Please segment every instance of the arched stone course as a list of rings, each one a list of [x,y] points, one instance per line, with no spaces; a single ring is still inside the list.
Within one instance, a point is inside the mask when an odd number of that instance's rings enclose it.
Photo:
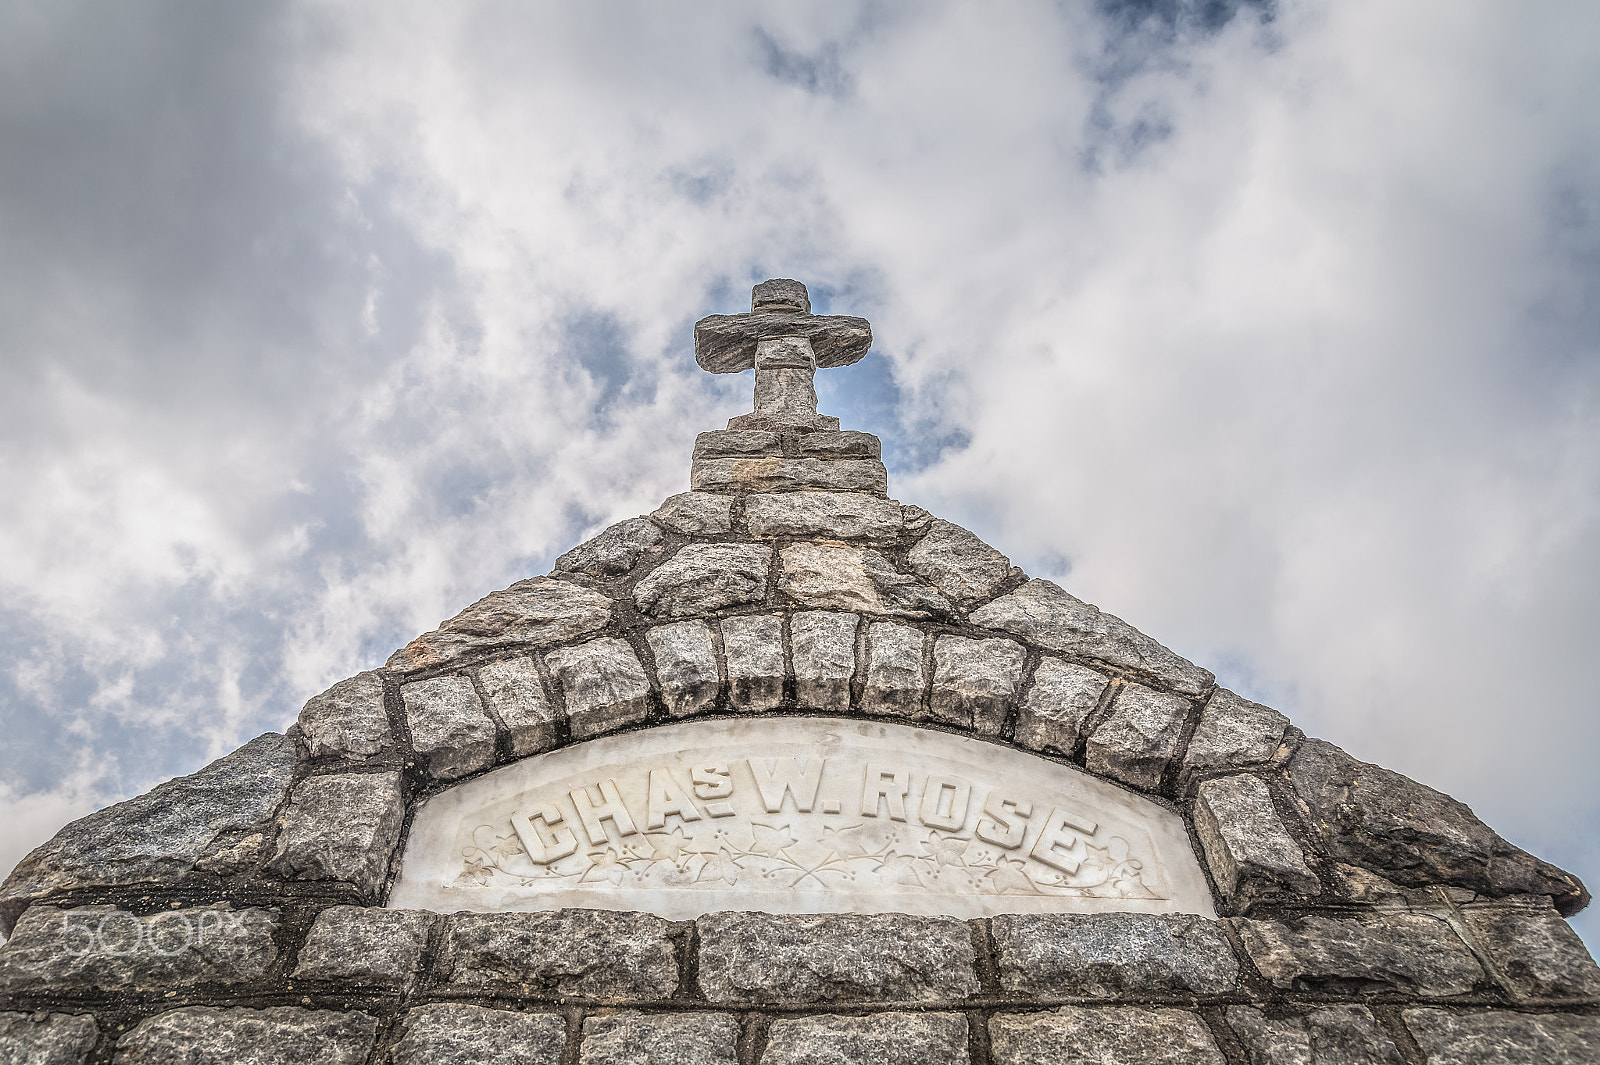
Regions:
[[[762,351],[767,340],[809,336],[859,359],[871,333],[811,316],[786,284],[768,310],[715,324],[720,362],[769,359],[769,405],[695,441],[689,491],[601,532],[560,557],[552,571],[491,592],[369,669],[310,699],[288,736],[264,735],[199,771],[72,823],[24,859],[0,888],[0,1060],[37,1062],[292,1061],[371,1062],[625,1062],[640,1044],[683,1048],[684,1060],[776,1063],[825,1059],[996,1064],[1084,1058],[1106,1062],[1583,1062],[1600,1056],[1600,971],[1563,919],[1589,901],[1581,882],[1503,840],[1457,801],[1300,733],[1279,713],[1216,686],[1213,675],[1117,617],[1021,570],[970,532],[889,497],[877,438],[784,406],[805,392],[786,376],[804,346]],[[1160,803],[1182,817],[1222,918],[1130,913],[996,915],[988,918],[712,913],[691,922],[611,910],[436,914],[383,908],[418,801],[524,757],[688,718],[752,720],[786,714],[916,723],[1074,766]]]

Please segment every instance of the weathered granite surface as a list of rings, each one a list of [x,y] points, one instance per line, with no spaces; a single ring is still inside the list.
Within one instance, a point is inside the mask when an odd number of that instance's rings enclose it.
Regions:
[[[1036,995],[1110,996],[1128,994],[1221,994],[1235,989],[1239,968],[1227,939],[1216,923],[1193,915],[1095,914],[999,914],[990,921],[1001,988],[1008,992]]]
[[[994,1016],[989,1023],[993,1059],[996,1065],[1058,1065],[1063,1062],[1092,1061],[1098,1065],[1225,1065],[1225,1061],[1203,1020],[1195,1013],[1179,1009],[1127,1006],[1068,1007],[1042,1013]]]
[[[1242,908],[1255,901],[1295,894],[1316,895],[1322,885],[1307,863],[1303,851],[1287,831],[1279,817],[1266,784],[1255,775],[1239,774],[1203,781],[1197,792],[1194,821],[1211,873],[1228,900]]]
[[[1287,718],[1271,708],[1249,701],[1226,689],[1217,688],[1207,703],[1185,754],[1184,765],[1186,771],[1193,772],[1251,766],[1268,762],[1277,752],[1289,723]]]
[[[71,822],[47,842],[29,853],[0,886],[0,924],[7,932],[29,902],[68,888],[173,882],[198,866],[211,866],[221,872],[235,872],[234,855],[257,856],[271,842],[273,812],[285,801],[296,763],[295,740],[269,732],[193,774],[165,782],[149,792]]]
[[[1008,558],[962,527],[934,518],[927,533],[908,553],[907,560],[914,572],[953,601],[966,606],[988,599],[1012,578],[1014,571]]]
[[[477,694],[470,680],[462,675],[449,675],[401,685],[400,692],[414,748],[429,772],[435,779],[452,780],[493,764],[495,752],[495,726],[481,708]]]
[[[809,488],[887,494],[887,470],[880,461],[873,459],[823,459],[811,457],[789,458],[765,458],[708,458],[695,460],[691,470],[691,487],[696,490],[770,492],[794,491]]]
[[[630,572],[642,561],[663,551],[666,538],[662,528],[648,518],[638,517],[614,524],[589,540],[558,557],[553,568],[558,572],[582,573],[598,577],[618,576]]]
[[[1014,737],[1016,744],[1030,749],[1066,756],[1071,755],[1080,739],[1085,721],[1096,706],[1109,681],[1107,677],[1086,667],[1047,656],[1042,659],[1035,671],[1032,685],[1020,707]]]
[[[579,1065],[736,1065],[739,1024],[733,1016],[725,1013],[647,1014],[630,1009],[613,1014],[587,1017],[583,1023],[583,1039],[578,1060]]]
[[[975,624],[1007,631],[1029,640],[1047,650],[1087,656],[1121,668],[1143,672],[1184,694],[1199,695],[1213,683],[1213,675],[1182,658],[1121,620],[1075,598],[1050,581],[1034,578],[1016,590],[976,610],[970,618]]]
[[[0,1012],[0,1061],[10,1065],[82,1065],[97,1042],[99,1031],[94,1017],[86,1014]]]
[[[476,1065],[489,1061],[499,1065],[559,1065],[566,1042],[566,1020],[558,1013],[524,1013],[463,1003],[440,1003],[427,1004],[407,1011],[401,1023],[401,1035],[391,1053],[391,1065]]]
[[[364,757],[380,753],[392,745],[393,739],[391,724],[385,708],[383,677],[379,671],[366,671],[336,683],[326,691],[308,700],[297,719],[312,756]]]
[[[1246,1006],[1231,1006],[1226,1011],[1227,1023],[1245,1051],[1249,1065],[1405,1065],[1405,1059],[1391,1038],[1377,1022],[1369,1009],[1355,1005],[1335,1005],[1315,1009],[1303,1014],[1271,1018],[1258,1009]]]
[[[627,642],[616,638],[602,638],[578,645],[559,649],[546,655],[545,662],[564,699],[572,737],[581,738],[603,734],[643,720],[650,712],[650,682],[635,652]]]
[[[807,338],[811,345],[818,368],[847,366],[865,357],[872,340],[871,326],[866,319],[850,316],[771,311],[733,315],[710,315],[697,322],[694,330],[696,361],[702,368],[715,373],[739,372],[753,367],[757,344],[763,339],[795,336]]]
[[[781,549],[782,575],[778,589],[805,607],[904,617],[923,617],[948,613],[950,604],[934,590],[910,576],[898,572],[884,556],[873,550],[836,543],[799,543]]]
[[[1414,887],[1434,883],[1459,886],[1489,895],[1540,894],[1552,896],[1559,911],[1570,916],[1588,902],[1588,894],[1577,878],[1515,847],[1483,824],[1465,804],[1394,772],[1358,761],[1331,743],[1310,738],[1301,744],[1289,764],[1290,778],[1308,824],[1325,853],[1349,863],[1374,870],[1398,884]]]
[[[797,491],[777,494],[756,494],[748,497],[745,506],[746,523],[752,536],[759,538],[822,536],[835,539],[871,538],[886,539],[898,536],[903,527],[900,503],[875,496],[851,492]]]
[[[1600,999],[1600,972],[1577,933],[1548,906],[1464,906],[1463,917],[1472,934],[1517,994],[1530,998],[1577,998]]]
[[[763,544],[689,544],[644,577],[635,588],[635,603],[642,612],[659,617],[680,617],[712,612],[726,607],[763,602],[767,593],[767,578],[772,549]]]
[[[488,706],[501,720],[509,733],[513,755],[521,757],[550,748],[556,743],[558,713],[547,694],[536,664],[530,656],[521,656],[488,663],[477,672],[478,682]]]
[[[930,714],[933,719],[977,731],[986,735],[998,735],[1014,702],[1026,663],[1026,651],[1019,643],[1005,639],[978,640],[952,635],[937,637],[934,647],[934,674],[930,700]]]
[[[1262,976],[1279,989],[1364,993],[1385,990],[1422,998],[1446,997],[1468,993],[1486,976],[1472,954],[1442,918],[1416,913],[1388,913],[1362,918],[1333,918],[1311,915],[1281,921],[1234,919],[1242,944]]]
[[[1117,695],[1109,713],[1088,738],[1085,751],[1086,763],[1091,772],[1109,776],[1146,790],[1156,790],[1167,766],[1176,755],[1190,711],[1189,701],[1183,697],[1154,691],[1141,685],[1129,684]]]
[[[880,1065],[962,1065],[969,1062],[967,1017],[961,1013],[915,1012],[890,1012],[859,1016],[823,1015],[780,1019],[773,1022],[761,1065],[852,1065],[869,1062]]]
[[[1498,1011],[1471,1013],[1452,1013],[1434,1008],[1406,1009],[1402,1018],[1426,1057],[1427,1065],[1585,1065],[1600,1060],[1600,1015],[1579,1016],[1556,1014],[1527,1014]]]
[[[797,701],[800,706],[839,712],[848,711],[851,699],[851,681],[855,671],[856,643],[859,615],[852,613],[807,611],[790,614],[791,655],[797,690]]]
[[[686,492],[669,497],[650,517],[664,528],[685,535],[716,535],[731,531],[732,496],[701,492]]]
[[[692,452],[692,458],[697,461],[709,458],[781,457],[783,451],[782,435],[774,431],[754,430],[714,430],[698,434]]]
[[[467,655],[513,646],[538,649],[576,639],[604,628],[611,621],[613,602],[600,593],[565,580],[550,578],[528,578],[482,598],[430,632],[418,637],[389,657],[387,668],[407,672],[445,664]]]
[[[429,935],[441,916],[424,911],[346,906],[333,906],[320,911],[300,952],[294,972],[295,978],[341,982],[349,986],[408,990],[416,980]]]
[[[919,713],[927,679],[923,658],[924,633],[919,629],[890,622],[877,621],[869,623],[865,644],[865,685],[862,696],[863,712],[886,715],[913,716]]]
[[[721,624],[725,660],[730,686],[729,704],[733,709],[757,711],[774,708],[782,702],[786,669],[784,660],[781,617],[777,615],[744,615],[725,618]]]
[[[644,913],[572,909],[533,913],[459,913],[450,917],[438,968],[441,979],[453,989],[521,989],[526,993],[549,993],[609,1000],[668,997],[677,987],[679,974],[668,922]]]
[[[894,915],[775,915],[760,913],[716,913],[696,920],[700,945],[698,982],[707,998],[714,1003],[869,1001],[938,1001],[962,998],[977,991],[973,950],[967,925],[953,918]]]
[[[675,717],[687,716],[710,708],[716,701],[720,688],[720,678],[711,628],[700,621],[686,621],[650,628],[645,634],[655,662],[655,671],[668,713]]]
[[[366,1013],[279,1007],[259,1009],[192,1006],[169,1011],[144,1020],[117,1042],[116,1065],[295,1065],[313,1061],[321,1065],[363,1065],[373,1045],[378,1021]]]
[[[838,431],[817,431],[801,434],[794,438],[800,454],[805,457],[834,458],[881,458],[881,443],[878,437],[869,433],[851,430]]]
[[[0,947],[0,992],[23,993],[46,990],[84,992],[120,988],[150,988],[245,984],[260,979],[278,956],[274,941],[279,915],[276,909],[217,907],[171,909],[142,917],[111,906],[85,906],[66,909],[41,904],[30,908],[18,922],[9,941]]]
[[[366,897],[373,896],[384,881],[404,816],[400,774],[396,772],[332,774],[307,778],[296,787],[282,819],[277,851],[270,864],[271,871],[287,879],[345,881]]]

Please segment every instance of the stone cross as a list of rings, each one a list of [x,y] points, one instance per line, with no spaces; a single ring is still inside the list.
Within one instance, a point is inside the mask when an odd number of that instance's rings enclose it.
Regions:
[[[800,431],[839,429],[839,419],[818,414],[814,378],[815,369],[851,365],[867,355],[872,339],[870,324],[862,317],[812,315],[806,285],[791,279],[771,279],[753,287],[750,314],[708,316],[695,324],[695,359],[701,368],[714,373],[735,373],[755,368],[754,410],[729,421],[728,428]]]

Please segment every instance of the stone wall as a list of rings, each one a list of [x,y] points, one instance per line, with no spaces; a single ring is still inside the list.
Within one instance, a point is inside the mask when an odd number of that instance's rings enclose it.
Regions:
[[[0,953],[0,1061],[912,1061],[1459,1062],[1600,1060],[1600,973],[1563,919],[1589,899],[1578,880],[1510,845],[1453,799],[1303,735],[1278,713],[1217,687],[1210,673],[1048,581],[1031,580],[969,532],[888,498],[875,438],[862,433],[739,431],[702,434],[690,491],[564,554],[553,572],[491,594],[367,671],[310,700],[290,736],[265,735],[201,771],[67,826],[0,885],[0,920],[15,929]],[[1113,914],[953,918],[712,914],[690,923],[609,911],[437,915],[382,908],[417,800],[491,768],[594,738],[687,718],[817,714],[909,722],[1014,746],[1142,793],[1183,816],[1224,919]]]

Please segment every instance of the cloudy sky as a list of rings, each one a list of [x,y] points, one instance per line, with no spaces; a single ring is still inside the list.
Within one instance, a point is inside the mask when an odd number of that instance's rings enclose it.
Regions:
[[[820,310],[869,316],[878,340],[866,362],[820,375],[825,409],[883,438],[893,494],[971,527],[1023,566],[1122,616],[1323,737],[1457,795],[1511,839],[1600,885],[1600,711],[1591,681],[1600,637],[1600,28],[1595,3],[1160,0],[1036,3],[625,4],[49,3],[0,6],[0,805],[0,866],[7,867],[67,820],[290,724],[303,701],[488,591],[537,572],[586,534],[685,488],[692,436],[749,407],[749,379],[703,375],[692,364],[691,324],[704,313],[746,310],[750,284],[772,275],[805,279]]]

